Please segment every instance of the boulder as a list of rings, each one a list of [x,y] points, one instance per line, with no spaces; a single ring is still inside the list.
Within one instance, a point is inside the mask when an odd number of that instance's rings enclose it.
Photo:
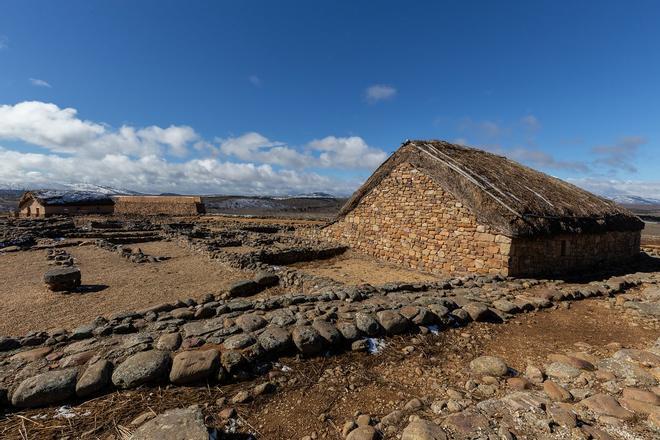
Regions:
[[[358,329],[364,333],[369,336],[374,336],[378,334],[380,330],[380,326],[378,322],[370,315],[362,312],[355,313],[355,325]]]
[[[407,425],[402,434],[401,440],[446,440],[447,436],[440,426],[432,422],[419,419],[411,422]]]
[[[499,377],[507,375],[508,371],[508,366],[501,358],[493,356],[482,356],[477,358],[476,358],[470,362],[470,367],[473,372],[480,375],[485,375]]]
[[[78,397],[84,398],[92,395],[98,392],[107,386],[111,380],[112,364],[108,361],[103,359],[89,365],[85,370],[78,381],[75,390]]]
[[[156,344],[156,348],[160,350],[167,351],[174,351],[178,349],[181,344],[182,340],[180,333],[176,332],[174,333],[169,333],[161,335],[158,340]]]
[[[346,436],[346,440],[374,440],[378,439],[376,430],[370,426],[360,426],[353,430]]]
[[[264,288],[256,282],[252,280],[245,280],[234,283],[229,289],[228,292],[230,297],[241,297],[254,295],[260,292]]]
[[[307,355],[312,355],[320,353],[324,346],[324,340],[317,330],[311,326],[296,326],[292,333],[292,339],[298,350]]]
[[[43,281],[51,291],[72,291],[78,288],[81,284],[81,274],[80,269],[73,267],[61,267],[59,268],[51,269],[44,274]]]
[[[171,360],[169,352],[157,350],[151,350],[140,352],[129,357],[117,367],[112,375],[112,381],[115,386],[124,389],[133,388],[146,383],[151,383],[163,381],[168,376]]]
[[[267,325],[267,321],[262,317],[256,314],[251,313],[247,314],[243,314],[235,319],[236,325],[238,325],[244,332],[249,333],[255,331],[264,327]]]
[[[410,325],[410,321],[404,316],[396,311],[392,310],[385,310],[377,313],[377,317],[378,321],[383,328],[387,334],[394,335],[403,333],[408,330]]]
[[[279,354],[285,352],[291,348],[292,344],[291,336],[289,332],[283,328],[278,326],[272,326],[267,328],[262,332],[260,333],[257,339],[259,343],[264,349],[267,354]]]
[[[275,286],[279,284],[279,277],[278,275],[263,271],[262,271],[255,274],[254,280],[258,285],[264,288],[267,288]]]
[[[580,404],[585,406],[590,410],[599,415],[609,416],[625,420],[630,420],[634,417],[633,413],[621,407],[616,399],[610,395],[600,393],[602,394],[597,394],[581,401]]]
[[[14,406],[24,408],[44,406],[63,401],[71,397],[75,394],[76,385],[77,369],[71,368],[72,369],[50,371],[23,380],[13,393],[11,401]]]
[[[321,337],[327,341],[329,345],[334,346],[340,344],[342,341],[342,335],[332,323],[325,321],[321,319],[317,319],[313,321],[312,326],[321,336]]]
[[[204,422],[204,418],[200,409],[196,408],[190,408],[186,409],[173,409],[157,416],[151,420],[145,423],[134,432],[130,438],[134,440],[209,440],[209,434]]]
[[[197,350],[195,351],[184,351],[179,353],[174,357],[169,377],[172,383],[179,385],[203,381],[214,375],[220,366],[220,357],[218,352],[214,350]]]

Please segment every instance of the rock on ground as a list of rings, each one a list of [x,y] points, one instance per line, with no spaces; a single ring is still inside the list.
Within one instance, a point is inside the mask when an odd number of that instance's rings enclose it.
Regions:
[[[67,399],[74,395],[76,385],[77,369],[73,368],[71,369],[52,371],[40,374],[24,380],[13,393],[11,402],[14,406],[22,408],[43,406],[62,401]]]
[[[508,371],[508,366],[501,358],[493,356],[481,356],[470,362],[470,367],[473,372],[477,374],[499,377],[507,375]]]
[[[174,358],[169,377],[171,382],[178,385],[202,381],[208,378],[216,372],[220,366],[220,357],[218,352],[214,350],[199,350],[195,351],[184,351],[177,354]]]
[[[109,361],[102,359],[88,366],[81,376],[76,385],[76,395],[79,397],[84,398],[95,394],[109,384],[111,377],[112,369],[112,365]]]
[[[446,440],[447,437],[444,431],[437,424],[424,420],[415,420],[407,425],[402,434],[401,440]]]
[[[171,361],[169,352],[156,350],[151,350],[138,353],[129,357],[116,368],[112,376],[112,383],[119,388],[133,388],[146,383],[158,382],[167,377]]]
[[[157,416],[153,419],[145,423],[136,430],[131,437],[132,440],[209,440],[209,434],[204,422],[202,412],[196,408],[189,408],[187,409],[173,409]]]
[[[74,290],[81,285],[81,274],[80,269],[72,267],[67,267],[65,268],[57,268],[47,271],[44,275],[43,280],[50,290],[55,291],[69,291]]]

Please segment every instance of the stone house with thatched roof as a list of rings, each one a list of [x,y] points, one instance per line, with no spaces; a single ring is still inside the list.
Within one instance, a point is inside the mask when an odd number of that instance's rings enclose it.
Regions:
[[[168,215],[196,215],[205,213],[205,206],[200,196],[115,196],[115,214],[138,215],[155,215],[159,214]]]
[[[441,141],[407,141],[375,171],[344,205],[336,219],[321,230],[321,236],[382,259],[413,268],[440,273],[470,273],[518,276],[546,275],[580,271],[627,262],[639,255],[642,221],[626,210],[609,201],[570,184],[498,155]]]
[[[114,202],[109,196],[94,192],[78,191],[42,190],[26,191],[19,201],[19,216],[24,217],[48,217],[54,215],[73,215],[96,214],[112,214],[114,207]]]

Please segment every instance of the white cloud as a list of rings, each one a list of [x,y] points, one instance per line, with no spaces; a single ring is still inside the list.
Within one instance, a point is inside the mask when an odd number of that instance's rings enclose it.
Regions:
[[[9,46],[9,40],[7,36],[1,35],[0,36],[0,50],[3,50],[8,48]]]
[[[253,85],[257,87],[261,87],[263,83],[260,77],[256,75],[250,75],[248,78],[249,82]]]
[[[10,183],[14,186],[43,187],[57,183],[74,183],[85,182],[131,189],[146,192],[158,192],[241,194],[289,194],[310,191],[326,191],[330,189],[340,194],[350,193],[359,182],[340,180],[314,173],[285,170],[275,170],[269,165],[256,165],[252,163],[233,163],[212,158],[194,159],[180,163],[173,163],[156,156],[147,156],[136,158],[118,154],[109,154],[99,158],[64,157],[54,154],[24,153],[0,147],[0,183]]]
[[[107,125],[79,119],[76,110],[71,108],[60,108],[54,104],[35,101],[28,101],[12,105],[0,105],[0,139],[18,140],[45,148],[54,152],[94,156],[111,153],[125,154],[133,156],[143,156],[161,153],[165,151],[178,156],[186,155],[189,144],[200,139],[193,129],[187,126],[172,126],[165,128],[154,126],[139,128],[124,125],[117,129],[113,129]]]
[[[379,149],[370,147],[361,137],[340,137],[330,136],[312,141],[307,144],[307,149],[312,151],[300,152],[281,142],[273,141],[256,132],[251,132],[240,136],[223,139],[216,139],[219,144],[219,149],[223,154],[243,160],[298,168],[310,168],[314,167],[327,168],[375,168],[387,158],[387,153]]]
[[[567,178],[568,181],[587,190],[601,195],[606,197],[627,196],[638,196],[646,198],[650,198],[660,200],[660,181],[646,181],[632,180],[610,179],[604,179],[588,177],[582,178]]]
[[[51,84],[44,80],[40,79],[33,78],[29,78],[29,82],[34,86],[39,87],[51,88],[52,87]]]
[[[342,137],[328,136],[322,139],[314,140],[309,143],[309,147],[320,152],[318,159],[319,165],[324,167],[347,168],[367,168],[372,169],[380,165],[387,157],[387,153],[382,150],[370,147],[367,144],[361,137],[354,136],[348,137]]]
[[[380,84],[376,84],[368,87],[365,91],[365,97],[366,101],[373,104],[382,101],[392,99],[397,93],[397,89],[389,85]]]
[[[280,142],[271,140],[256,131],[237,136],[208,142],[189,126],[158,126],[136,127],[124,125],[116,129],[105,124],[79,118],[76,110],[42,102],[24,102],[13,105],[0,105],[0,183],[30,186],[46,186],[50,183],[73,183],[84,182],[115,186],[149,192],[161,192],[286,194],[313,191],[330,191],[343,194],[349,193],[360,183],[355,179],[336,178],[309,171],[313,168],[374,168],[388,156],[384,151],[371,147],[360,137],[328,137],[313,141],[297,149]],[[45,152],[23,152],[1,147],[2,140],[17,141],[42,148]],[[168,154],[184,157],[188,160],[170,160]],[[186,155],[195,152],[195,158]]]

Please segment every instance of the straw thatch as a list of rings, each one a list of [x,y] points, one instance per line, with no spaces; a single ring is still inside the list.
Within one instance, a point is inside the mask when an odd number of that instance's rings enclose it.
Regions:
[[[364,197],[386,177],[399,164],[408,163],[427,175],[469,208],[483,224],[487,224],[505,235],[512,237],[562,233],[591,233],[611,231],[637,231],[643,229],[643,222],[631,213],[612,202],[561,180],[517,163],[504,157],[476,149],[452,144],[440,140],[424,141],[419,140],[406,142],[374,172],[372,176],[357,190],[340,211],[336,220],[340,220],[356,207]]]

